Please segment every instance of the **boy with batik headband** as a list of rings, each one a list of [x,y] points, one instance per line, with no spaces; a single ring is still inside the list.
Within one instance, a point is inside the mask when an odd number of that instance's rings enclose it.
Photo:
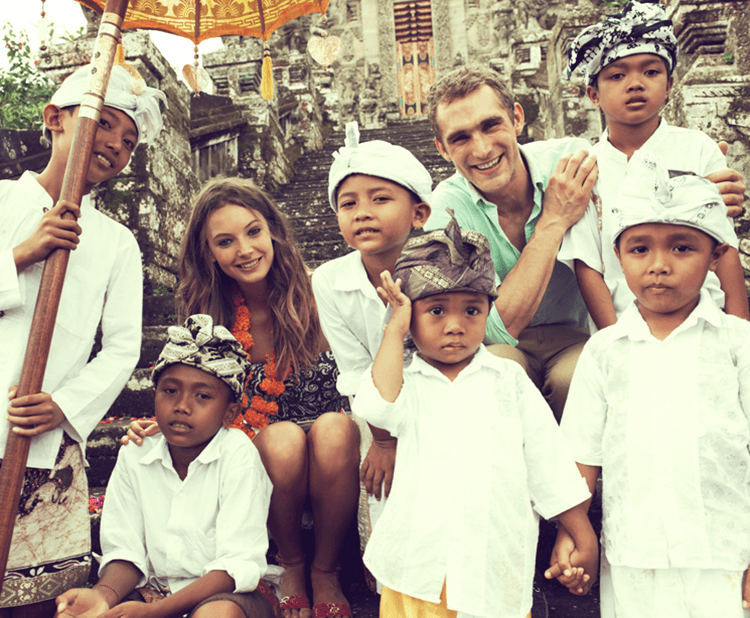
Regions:
[[[573,593],[584,594],[594,581],[597,567],[597,542],[582,505],[588,496],[561,433],[542,395],[517,363],[491,355],[482,345],[490,306],[496,296],[495,273],[487,239],[477,232],[461,232],[454,218],[446,229],[410,238],[395,268],[396,281],[384,270],[378,291],[394,309],[372,368],[364,375],[352,409],[374,425],[387,430],[400,440],[391,495],[365,551],[365,563],[383,585],[380,615],[386,618],[406,616],[520,618],[530,615],[539,512],[574,527],[576,569],[569,581]],[[416,349],[410,364],[404,368],[404,337],[409,333]]]
[[[601,471],[603,480],[603,515],[601,589],[602,616],[606,618],[748,618],[750,583],[742,582],[750,560],[750,451],[750,323],[720,311],[703,285],[706,275],[718,265],[735,236],[720,195],[713,182],[689,174],[673,177],[652,153],[640,151],[633,154],[623,184],[610,239],[634,298],[616,324],[591,336],[577,364],[561,426],[592,492]],[[570,542],[561,526],[557,546]]]
[[[27,171],[18,181],[0,181],[0,341],[4,342],[0,363],[0,391],[11,394],[8,414],[0,422],[0,459],[10,430],[32,437],[22,495],[8,562],[8,572],[0,597],[0,616],[13,616],[14,607],[24,606],[23,616],[53,614],[55,597],[68,587],[85,582],[90,570],[90,531],[84,457],[86,440],[128,380],[141,352],[142,276],[140,251],[131,231],[95,209],[87,195],[94,185],[110,180],[126,167],[138,142],[155,140],[162,123],[158,101],[165,96],[119,66],[113,67],[86,177],[85,194],[79,207],[59,199],[80,104],[87,87],[90,67],[81,68],[65,80],[43,111],[45,131],[53,145],[49,163],[39,175]],[[56,248],[71,250],[41,394],[15,397],[45,259]],[[99,323],[103,333],[101,350],[89,360]],[[78,220],[61,218],[69,210]]]
[[[593,149],[599,168],[599,178],[592,194],[592,204],[578,223],[570,229],[564,238],[559,258],[575,270],[581,291],[595,326],[601,328],[613,324],[633,298],[624,278],[616,256],[606,241],[611,238],[616,219],[614,209],[626,172],[629,158],[639,149],[650,150],[660,157],[669,169],[705,176],[726,168],[725,157],[714,141],[700,131],[669,126],[659,114],[672,86],[677,53],[677,44],[672,25],[663,8],[655,3],[630,1],[622,12],[582,30],[569,49],[568,77],[577,70],[584,74],[588,97],[606,116],[607,128]],[[710,272],[705,286],[713,299],[729,313],[746,319],[750,318],[743,273],[735,242],[721,261],[716,273]]]
[[[329,174],[329,201],[337,216],[340,229],[345,240],[356,251],[320,266],[313,274],[312,283],[323,331],[331,347],[340,373],[336,383],[339,392],[350,397],[355,394],[362,375],[372,363],[383,335],[382,329],[386,307],[376,292],[382,270],[393,272],[398,257],[412,230],[423,226],[429,217],[432,179],[425,167],[407,149],[379,140],[360,143],[357,122],[347,123],[345,145],[336,153]],[[382,508],[382,500],[389,495],[395,458],[396,441],[384,431],[370,427],[355,416],[360,428],[361,473],[362,487],[359,508],[360,539],[363,549]]]
[[[131,445],[122,447],[108,486],[101,527],[102,557],[98,582],[91,588],[71,589],[56,599],[60,617],[99,616],[117,604],[120,616],[175,616],[249,618],[268,618],[281,615],[274,593],[261,580],[267,569],[265,557],[268,546],[266,524],[272,487],[255,446],[241,431],[227,428],[239,412],[250,363],[243,348],[224,326],[215,326],[210,315],[190,316],[183,327],[169,327],[167,342],[153,370],[155,414],[162,435],[146,438],[142,447]]]

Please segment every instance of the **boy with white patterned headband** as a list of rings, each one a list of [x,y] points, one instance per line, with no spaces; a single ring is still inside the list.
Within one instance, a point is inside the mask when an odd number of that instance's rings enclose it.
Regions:
[[[454,218],[447,228],[410,238],[397,264],[394,276],[384,270],[379,294],[394,308],[372,367],[364,376],[352,410],[400,440],[391,495],[374,530],[364,556],[365,563],[383,585],[380,617],[429,616],[433,618],[519,618],[530,615],[539,514],[547,518],[557,516],[573,532],[575,569],[566,562],[560,571],[569,573],[567,584],[573,594],[585,594],[594,582],[597,568],[597,542],[583,507],[588,495],[565,442],[544,398],[518,363],[492,355],[482,345],[491,304],[497,298],[494,267],[487,238],[476,231],[461,231]],[[408,332],[417,350],[408,366],[404,367],[404,338]]]
[[[573,42],[569,51],[568,78],[576,70],[584,74],[587,96],[606,116],[607,128],[593,149],[599,166],[599,178],[592,194],[592,203],[582,219],[566,233],[558,258],[575,270],[580,289],[596,328],[602,328],[614,323],[633,298],[613,250],[606,242],[611,236],[615,218],[613,211],[626,172],[628,160],[639,149],[651,150],[662,159],[669,169],[705,176],[726,168],[726,158],[712,139],[700,131],[669,126],[659,115],[672,86],[677,53],[677,44],[672,25],[663,8],[655,3],[631,0],[621,12],[583,30]],[[743,274],[735,239],[715,272],[710,272],[705,285],[714,301],[729,313],[746,319],[750,318]]]
[[[616,324],[594,334],[583,350],[574,375],[561,426],[592,493],[601,471],[603,480],[603,518],[601,576],[601,609],[603,618],[749,618],[750,584],[742,579],[750,561],[750,448],[750,323],[720,311],[703,285],[706,275],[717,267],[735,235],[716,185],[695,175],[672,176],[654,154],[639,150],[629,161],[608,244],[613,246],[634,297]],[[563,547],[569,540],[561,525],[557,543]]]
[[[251,363],[241,345],[223,326],[215,325],[209,315],[190,316],[182,327],[169,327],[168,340],[153,370],[155,414],[161,435],[146,438],[142,446],[122,446],[108,486],[101,522],[102,555],[98,582],[91,588],[70,589],[56,599],[59,618],[102,615],[117,605],[117,616],[175,616],[245,618],[279,618],[279,602],[262,578],[268,570],[265,555],[268,548],[267,521],[272,486],[255,446],[240,430],[227,428],[239,412]]]
[[[59,200],[79,109],[87,87],[91,68],[86,66],[73,73],[61,85],[43,111],[44,130],[53,147],[48,165],[39,175],[26,171],[18,181],[0,181],[0,341],[4,342],[0,363],[0,391],[11,394],[8,415],[0,419],[0,459],[3,455],[8,431],[32,437],[22,496],[9,557],[7,578],[0,595],[0,616],[23,612],[23,616],[48,616],[54,612],[54,598],[66,588],[86,581],[90,570],[90,531],[84,454],[86,440],[122,389],[140,357],[142,298],[142,272],[140,250],[132,232],[94,208],[87,193],[96,185],[112,179],[124,169],[138,144],[155,140],[162,126],[159,102],[165,96],[120,65],[113,67],[86,177],[85,192],[80,206]],[[59,248],[71,251],[41,393],[19,397],[15,396],[45,260],[51,251]],[[101,350],[90,360],[99,323],[103,333]],[[61,218],[68,211],[77,219]]]

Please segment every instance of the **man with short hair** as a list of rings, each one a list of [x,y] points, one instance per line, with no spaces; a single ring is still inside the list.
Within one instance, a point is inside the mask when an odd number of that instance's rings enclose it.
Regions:
[[[524,112],[498,74],[487,68],[475,66],[456,69],[435,84],[428,95],[429,115],[440,154],[456,166],[456,174],[439,184],[433,194],[433,212],[427,224],[428,229],[444,228],[450,218],[444,209],[452,208],[461,228],[479,231],[488,237],[500,287],[487,325],[486,340],[492,353],[518,361],[545,396],[559,422],[575,364],[587,337],[586,310],[573,273],[555,258],[565,232],[584,214],[597,174],[595,158],[588,155],[589,142],[571,137],[519,146],[517,138],[524,126]]]

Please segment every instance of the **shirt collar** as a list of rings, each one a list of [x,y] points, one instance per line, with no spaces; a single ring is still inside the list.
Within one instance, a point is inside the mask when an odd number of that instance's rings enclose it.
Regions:
[[[338,261],[333,288],[339,291],[361,291],[367,296],[379,299],[376,291],[370,282],[359,251],[354,251]]]
[[[436,376],[444,380],[449,380],[437,368],[427,362],[416,352],[412,358],[412,362],[404,368],[404,373],[420,373],[429,376]],[[488,352],[482,343],[469,364],[462,370],[457,378],[473,373],[477,371],[488,364],[488,360],[494,357]]]
[[[623,312],[615,325],[609,329],[605,329],[601,332],[610,334],[610,342],[620,338],[628,338],[635,341],[655,340],[638,309],[634,299]],[[686,319],[667,337],[669,338],[696,325],[701,320],[717,328],[721,326],[722,320],[722,311],[711,298],[709,294],[704,287],[701,291],[698,304]]]
[[[157,444],[138,461],[143,465],[149,465],[156,462],[160,462],[165,468],[174,469],[168,443],[163,435],[159,435]],[[229,430],[222,426],[217,433],[194,461],[197,461],[204,465],[212,462],[218,459],[221,453],[221,445],[226,438]]]
[[[668,126],[664,118],[660,118],[659,124],[654,132],[643,145],[642,149],[650,150],[656,152],[661,144],[668,136]],[[608,129],[605,129],[600,137],[600,141],[609,153],[609,157],[624,159],[624,162],[627,163],[627,155],[614,147],[608,138]]]
[[[23,190],[33,196],[33,199],[29,201],[28,207],[35,210],[51,209],[54,205],[52,198],[38,181],[39,174],[35,172],[26,170],[21,176],[18,181]],[[91,207],[91,202],[89,194],[82,196],[81,203],[81,209]]]

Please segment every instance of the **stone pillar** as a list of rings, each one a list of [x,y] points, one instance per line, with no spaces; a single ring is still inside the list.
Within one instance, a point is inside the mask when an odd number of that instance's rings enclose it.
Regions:
[[[151,147],[140,145],[134,153],[128,166],[119,176],[92,190],[92,198],[96,207],[132,230],[137,239],[142,252],[146,294],[157,288],[175,288],[178,271],[177,258],[193,195],[199,186],[191,167],[191,157],[189,137],[189,91],[144,31],[128,31],[123,34],[123,43],[127,62],[136,67],[148,85],[159,88],[167,94],[169,105],[163,108],[164,129]],[[85,38],[52,46],[40,56],[38,66],[58,83],[80,66],[89,62],[94,42],[93,37]]]

